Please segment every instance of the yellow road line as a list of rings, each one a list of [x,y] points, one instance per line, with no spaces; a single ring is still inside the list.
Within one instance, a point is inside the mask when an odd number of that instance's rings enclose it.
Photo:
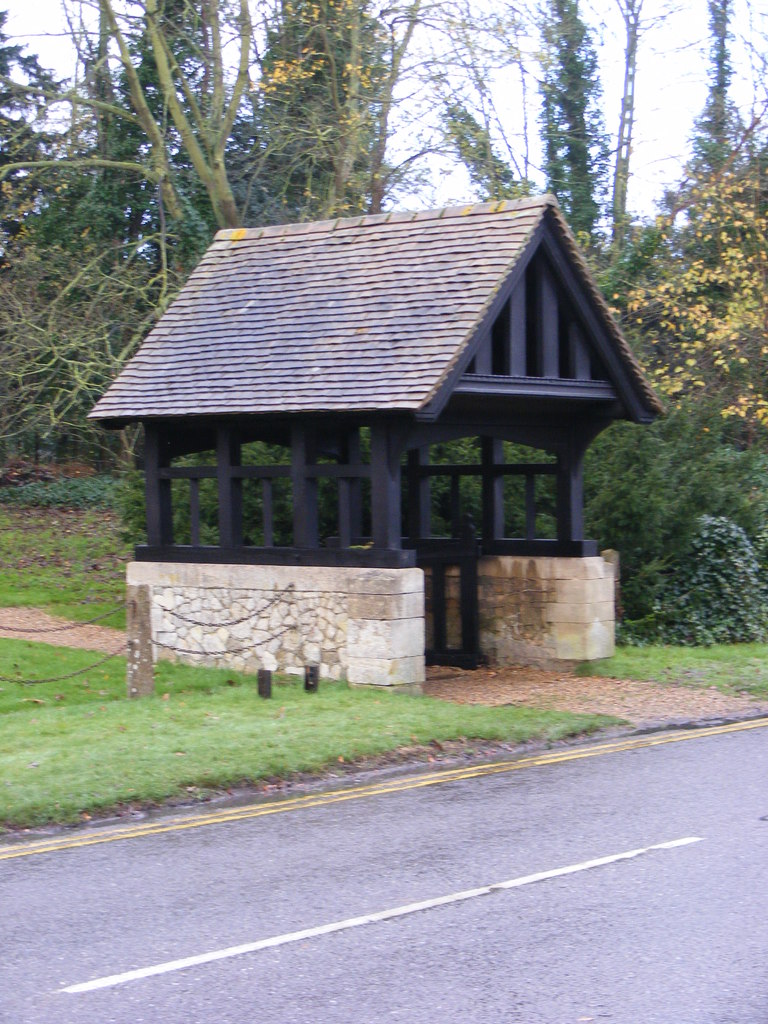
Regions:
[[[768,727],[768,717],[730,724],[630,738],[510,760],[437,771],[392,779],[385,782],[260,804],[254,804],[134,825],[107,827],[95,834],[66,836],[38,840],[23,844],[0,846],[0,860],[5,860],[126,840],[331,805],[369,797],[385,795],[537,767],[585,759],[726,734]]]

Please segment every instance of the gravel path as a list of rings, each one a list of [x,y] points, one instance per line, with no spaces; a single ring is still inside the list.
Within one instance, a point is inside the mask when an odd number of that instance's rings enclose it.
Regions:
[[[425,693],[440,699],[466,704],[503,705],[524,705],[556,710],[618,716],[639,727],[716,719],[738,719],[768,712],[768,701],[744,696],[724,694],[713,687],[704,688],[687,685],[576,676],[562,669],[512,668],[482,669],[472,672],[442,667],[429,668]],[[125,632],[96,624],[85,625],[69,622],[34,608],[0,608],[0,636],[109,653],[117,652],[125,642]]]
[[[600,677],[579,677],[565,671],[528,668],[483,669],[473,672],[441,667],[429,668],[425,692],[435,697],[459,703],[497,705],[518,704],[565,711],[612,715],[622,718],[639,727],[720,719],[737,719],[768,713],[768,701],[745,696],[725,694],[713,687],[704,688],[681,684],[661,684],[645,681],[612,679]]]

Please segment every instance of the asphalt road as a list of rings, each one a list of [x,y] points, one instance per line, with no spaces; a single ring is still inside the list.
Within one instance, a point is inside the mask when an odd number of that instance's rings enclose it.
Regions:
[[[395,778],[384,784],[194,817],[166,817],[138,830],[81,829],[57,843],[0,847],[0,1021],[16,1024],[248,1024],[394,1021],[661,1024],[767,1024],[768,1012],[768,719],[736,730],[669,734],[560,750],[504,766]]]

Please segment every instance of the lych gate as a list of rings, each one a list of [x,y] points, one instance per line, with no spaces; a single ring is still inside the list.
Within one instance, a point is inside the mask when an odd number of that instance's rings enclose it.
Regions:
[[[109,426],[143,422],[148,544],[137,549],[128,584],[148,589],[152,636],[159,649],[177,646],[204,659],[222,656],[244,666],[295,669],[310,660],[351,681],[419,685],[425,658],[471,665],[482,654],[497,660],[527,656],[586,657],[603,655],[612,642],[612,580],[583,531],[582,465],[588,443],[617,417],[648,423],[660,408],[597,289],[552,198],[545,198],[411,214],[394,214],[295,226],[221,232],[179,296],[91,415]],[[210,629],[192,630],[181,606],[194,606]]]

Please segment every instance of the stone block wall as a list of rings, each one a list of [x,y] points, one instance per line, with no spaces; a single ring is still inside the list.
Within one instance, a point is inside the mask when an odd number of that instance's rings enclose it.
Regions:
[[[614,567],[601,557],[580,558],[491,556],[482,558],[479,563],[480,648],[491,664],[537,664],[561,660],[578,661],[609,657],[614,653],[615,612],[614,603]]]
[[[305,665],[318,664],[324,678],[345,679],[352,684],[402,686],[417,690],[424,681],[424,577],[420,568],[396,569],[132,562],[126,571],[129,593],[146,595],[155,657],[255,672],[259,668],[302,674]]]

